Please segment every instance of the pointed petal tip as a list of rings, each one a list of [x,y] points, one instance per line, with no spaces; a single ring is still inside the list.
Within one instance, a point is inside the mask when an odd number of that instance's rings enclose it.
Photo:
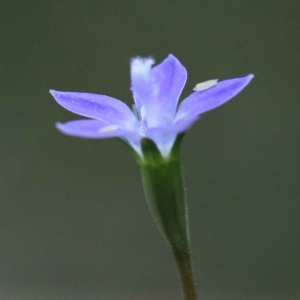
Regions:
[[[179,60],[176,56],[171,53],[167,56],[166,60],[174,61],[181,64]]]
[[[64,134],[68,134],[68,131],[65,129],[67,129],[65,124],[60,122],[56,122],[55,124],[55,128],[60,132]]]
[[[64,124],[60,122],[56,122],[55,125],[56,128],[61,131],[64,127]]]
[[[63,101],[64,96],[65,92],[55,91],[57,90],[50,89],[49,91],[50,93],[53,97],[56,102],[64,107],[65,107],[65,106],[62,101]]]
[[[243,80],[244,82],[243,86],[246,87],[254,77],[254,74],[250,73],[252,74],[250,74],[246,76],[241,78],[242,82]]]
[[[56,101],[57,99],[57,97],[62,93],[64,93],[56,90],[50,89],[49,92],[55,99]]]
[[[167,58],[164,59],[161,64],[166,63],[170,64],[179,69],[180,69],[183,75],[183,76],[187,77],[187,71],[185,67],[182,64],[178,58],[174,55],[170,53],[167,57]],[[186,77],[185,80],[184,82],[186,82]]]
[[[49,91],[51,94],[64,93],[53,89],[50,89]]]
[[[252,79],[254,78],[254,73],[253,75],[252,73],[242,78],[245,80],[245,86],[249,84]]]
[[[177,61],[177,59],[171,52],[167,57],[167,58],[172,59],[176,59]]]
[[[50,93],[53,97],[56,102],[60,104],[59,97],[60,92],[59,92],[55,90],[51,89],[49,91]]]

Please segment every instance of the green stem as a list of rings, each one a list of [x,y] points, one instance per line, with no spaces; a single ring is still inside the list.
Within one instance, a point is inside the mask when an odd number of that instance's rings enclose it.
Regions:
[[[179,149],[180,143],[180,139],[168,157],[162,157],[155,144],[150,140],[144,140],[142,143],[144,157],[139,162],[141,169],[144,189],[148,205],[155,221],[158,227],[172,250],[179,273],[185,300],[197,300],[196,290],[192,267],[189,234],[187,206]]]

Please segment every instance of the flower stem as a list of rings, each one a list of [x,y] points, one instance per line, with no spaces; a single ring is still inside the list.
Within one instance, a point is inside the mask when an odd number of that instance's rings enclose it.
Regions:
[[[196,287],[193,271],[190,251],[189,251],[185,253],[176,253],[174,250],[174,258],[177,265],[178,270],[181,284],[185,300],[198,300],[197,296]]]

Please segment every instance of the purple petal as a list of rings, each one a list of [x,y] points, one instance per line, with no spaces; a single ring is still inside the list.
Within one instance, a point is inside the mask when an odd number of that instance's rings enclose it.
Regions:
[[[200,114],[215,108],[223,104],[235,96],[246,87],[251,80],[254,76],[251,74],[245,77],[226,80],[220,82],[208,89],[202,91],[198,91],[192,94],[184,100],[180,106],[176,116],[182,116]]]
[[[150,58],[145,58],[137,57],[131,60],[131,88],[133,95],[136,107],[139,113],[141,112],[141,109],[145,103],[151,103],[152,95],[153,91],[151,71],[151,68],[154,63],[154,59]]]
[[[56,126],[58,130],[67,135],[85,138],[96,138],[94,139],[103,138],[111,138],[118,137],[123,139],[127,141],[137,152],[141,152],[140,147],[140,140],[141,138],[138,130],[128,130],[123,127],[116,125],[112,124],[108,124],[107,122],[96,120],[77,120],[64,123],[57,123]]]
[[[110,125],[105,122],[97,120],[77,120],[64,123],[56,123],[58,129],[65,134],[75,136],[87,138],[107,138],[119,136],[123,134],[124,130],[116,125]]]
[[[180,119],[179,119],[172,124],[160,127],[151,128],[146,130],[146,136],[154,141],[157,146],[161,152],[163,156],[168,156],[176,139],[177,135],[186,131],[192,126],[194,122],[198,120],[200,118],[196,115],[192,115],[194,116],[190,116]]]
[[[153,127],[163,125],[171,122],[175,114],[179,97],[186,81],[187,75],[185,68],[181,64],[173,55],[169,55],[162,63],[151,69],[152,64],[154,63],[153,59],[149,58],[148,59],[136,58],[131,61],[131,76],[132,82],[131,91],[132,89],[137,109],[141,116],[145,118],[149,127]]]
[[[157,112],[160,116],[161,119],[159,123],[164,124],[169,121],[170,122],[173,118],[176,112],[177,105],[182,91],[185,85],[187,77],[187,72],[183,65],[179,62],[177,58],[170,54],[163,62],[153,68],[152,71],[155,89],[155,98],[154,100],[157,107]]]
[[[118,100],[104,95],[100,95],[88,93],[68,92],[62,92],[50,90],[50,92],[58,103],[65,108],[74,113],[84,116],[104,121],[115,124],[122,124],[126,125],[131,126],[136,123],[136,118],[132,112],[127,105],[122,102]]]
[[[160,151],[163,156],[167,157],[169,154],[171,150],[176,139],[177,135],[176,133],[166,132],[161,128],[157,127],[155,128],[151,128],[146,131],[146,136],[154,142]]]

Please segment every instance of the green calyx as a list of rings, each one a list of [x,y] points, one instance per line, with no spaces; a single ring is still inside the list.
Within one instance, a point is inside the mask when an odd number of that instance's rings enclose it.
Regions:
[[[184,252],[189,251],[189,240],[188,223],[187,208],[180,156],[180,144],[182,139],[182,135],[177,138],[169,157],[163,157],[154,143],[148,139],[143,139],[142,144],[143,158],[139,160],[145,193],[148,205],[153,217],[161,232],[171,247],[175,252]]]
[[[192,265],[189,236],[187,204],[185,194],[185,189],[182,171],[180,151],[180,145],[184,134],[178,136],[176,141],[170,153],[167,157],[163,157],[154,142],[149,139],[142,139],[142,147],[143,157],[137,157],[141,170],[143,184],[147,202],[154,220],[165,239],[170,246],[178,269],[181,284],[185,300],[197,300],[197,295]]]

